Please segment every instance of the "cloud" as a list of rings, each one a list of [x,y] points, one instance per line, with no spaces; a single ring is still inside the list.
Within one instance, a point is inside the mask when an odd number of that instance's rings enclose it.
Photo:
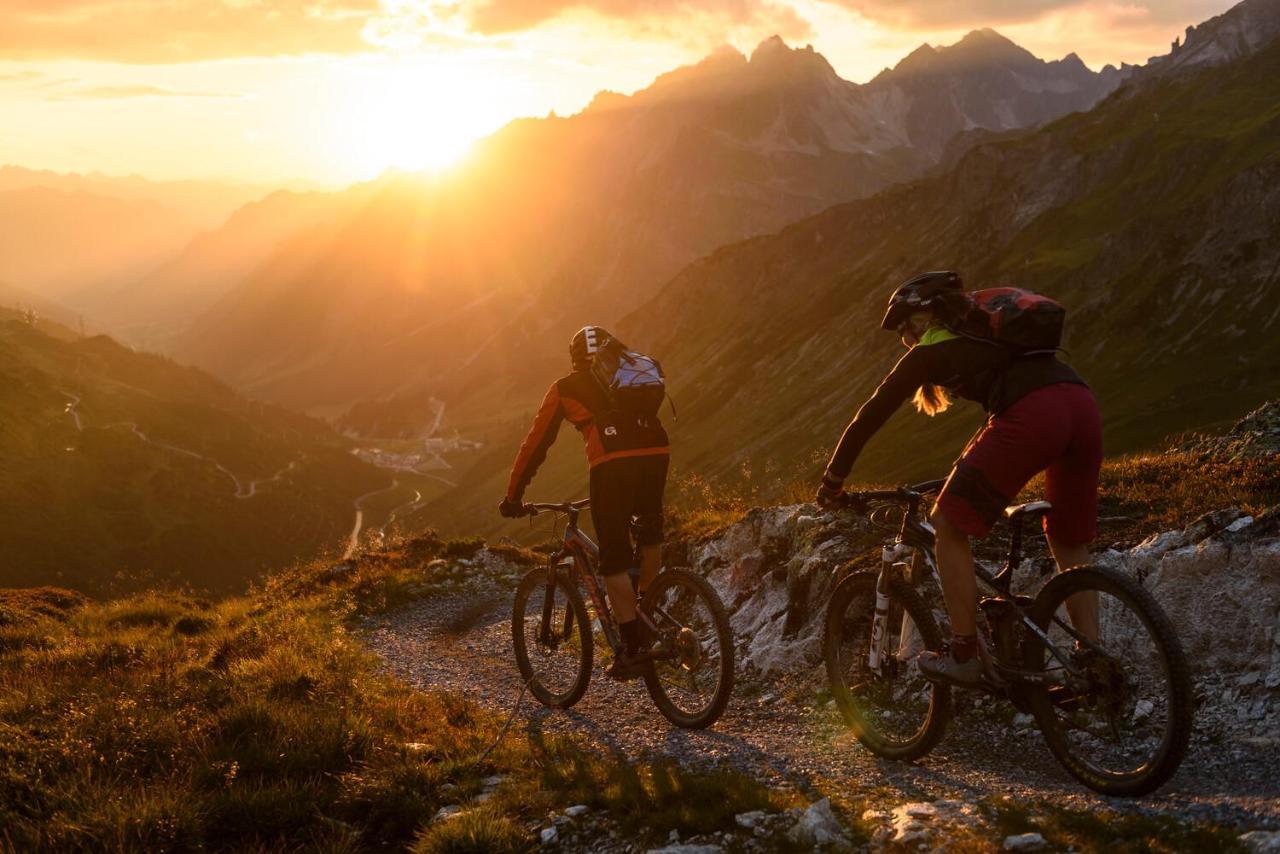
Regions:
[[[35,70],[24,70],[20,71],[0,73],[0,82],[21,82],[37,80],[46,76],[43,72]]]
[[[866,17],[896,28],[937,30],[964,27],[992,26],[1033,22],[1055,13],[1083,12],[1095,17],[1105,17],[1131,26],[1199,21],[1220,13],[1231,5],[1231,0],[973,0],[966,2],[951,0],[832,0],[837,4],[857,12]]]
[[[382,0],[4,0],[0,8],[0,58],[39,59],[72,57],[136,63],[192,61],[217,58],[309,53],[350,53],[369,49],[361,31],[382,11]]]
[[[170,90],[165,88],[147,85],[123,85],[119,86],[98,86],[67,91],[51,96],[49,100],[113,100],[147,98],[215,99],[237,98],[241,96],[235,94],[215,92],[185,91]]]
[[[702,30],[709,21],[716,21],[720,26],[764,28],[791,38],[804,37],[810,33],[810,27],[792,7],[766,0],[620,0],[477,0],[459,6],[459,11],[473,30],[484,34],[506,33],[534,28],[542,23],[570,13],[590,13],[603,18],[633,24],[643,29],[676,30],[684,23]]]
[[[957,2],[953,0],[835,0],[838,4],[884,24],[905,29],[944,29],[966,26],[979,26],[1015,23],[1033,20],[1053,11],[1081,4],[1082,0],[974,0],[970,2]]]

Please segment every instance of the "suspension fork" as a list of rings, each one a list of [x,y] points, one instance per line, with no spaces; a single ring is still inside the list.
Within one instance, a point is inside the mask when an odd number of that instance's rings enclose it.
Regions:
[[[889,583],[890,575],[893,570],[893,563],[901,547],[900,543],[891,546],[887,544],[883,549],[881,570],[877,577],[874,614],[872,622],[872,634],[868,657],[868,667],[871,672],[879,674],[883,663],[889,613]]]
[[[554,613],[554,596],[559,573],[559,561],[566,555],[562,552],[550,557],[547,570],[547,581],[542,611],[542,617],[539,629],[539,641],[545,646],[551,646],[554,636],[552,624]],[[572,624],[573,612],[572,607],[566,607],[566,614],[565,637],[567,637]]]

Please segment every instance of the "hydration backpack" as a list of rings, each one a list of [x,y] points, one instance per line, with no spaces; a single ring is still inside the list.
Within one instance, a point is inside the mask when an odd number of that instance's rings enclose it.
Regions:
[[[946,299],[951,316],[950,325],[957,333],[994,342],[1020,353],[1059,350],[1062,340],[1065,310],[1061,304],[1045,296],[1018,288],[1000,287],[950,295]]]
[[[658,362],[649,356],[629,350],[617,339],[609,339],[598,351],[592,360],[591,371],[595,379],[604,390],[613,410],[642,419],[655,418],[666,394],[665,376]]]

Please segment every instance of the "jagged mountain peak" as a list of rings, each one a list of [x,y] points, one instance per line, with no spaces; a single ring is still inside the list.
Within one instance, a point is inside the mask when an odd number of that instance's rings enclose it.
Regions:
[[[1186,29],[1185,38],[1174,40],[1169,54],[1151,58],[1147,67],[1149,73],[1162,74],[1200,67],[1224,64],[1254,54],[1261,48],[1280,37],[1280,0],[1243,0],[1222,14]]]
[[[948,74],[976,68],[1002,68],[1046,65],[1044,61],[1005,36],[990,28],[971,31],[955,44],[935,47],[926,43],[915,49],[891,69],[886,69],[876,78],[922,74]]]
[[[753,62],[759,58],[765,59],[772,55],[784,55],[791,52],[792,48],[786,44],[785,40],[779,35],[776,34],[761,41],[753,51],[750,58]]]

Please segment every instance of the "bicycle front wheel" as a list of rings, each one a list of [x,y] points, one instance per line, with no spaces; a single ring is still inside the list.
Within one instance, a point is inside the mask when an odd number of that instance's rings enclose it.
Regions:
[[[554,583],[549,583],[549,568],[539,567],[527,573],[517,588],[513,614],[513,642],[518,669],[534,697],[548,707],[569,708],[581,699],[589,683],[593,651],[590,620],[581,593],[564,571],[557,571]]]
[[[734,652],[731,628],[723,604],[712,586],[702,577],[684,570],[667,570],[656,577],[639,606],[653,623],[658,633],[654,649],[669,652],[672,657],[656,659],[644,675],[646,686],[657,708],[669,721],[683,728],[699,729],[708,727],[721,717],[731,695],[734,683]]]
[[[1030,617],[1048,637],[1054,651],[1033,636],[1025,641],[1024,668],[1045,674],[1047,683],[1028,692],[1031,709],[1052,753],[1072,775],[1091,788],[1107,795],[1138,796],[1154,791],[1173,775],[1186,752],[1193,720],[1193,693],[1187,662],[1172,624],[1150,593],[1135,580],[1113,569],[1082,565],[1059,574],[1045,584],[1032,605]],[[1070,598],[1078,613],[1095,599],[1098,617],[1098,638],[1088,638],[1072,626],[1066,607]]]
[[[881,661],[872,669],[870,659],[876,599],[877,572],[856,572],[839,583],[832,594],[825,623],[824,656],[832,695],[847,724],[861,743],[878,756],[898,760],[914,760],[928,753],[943,735],[951,710],[950,688],[925,680],[915,661],[924,650],[942,650],[941,633],[928,606],[906,580],[893,573],[888,580],[889,607]]]

